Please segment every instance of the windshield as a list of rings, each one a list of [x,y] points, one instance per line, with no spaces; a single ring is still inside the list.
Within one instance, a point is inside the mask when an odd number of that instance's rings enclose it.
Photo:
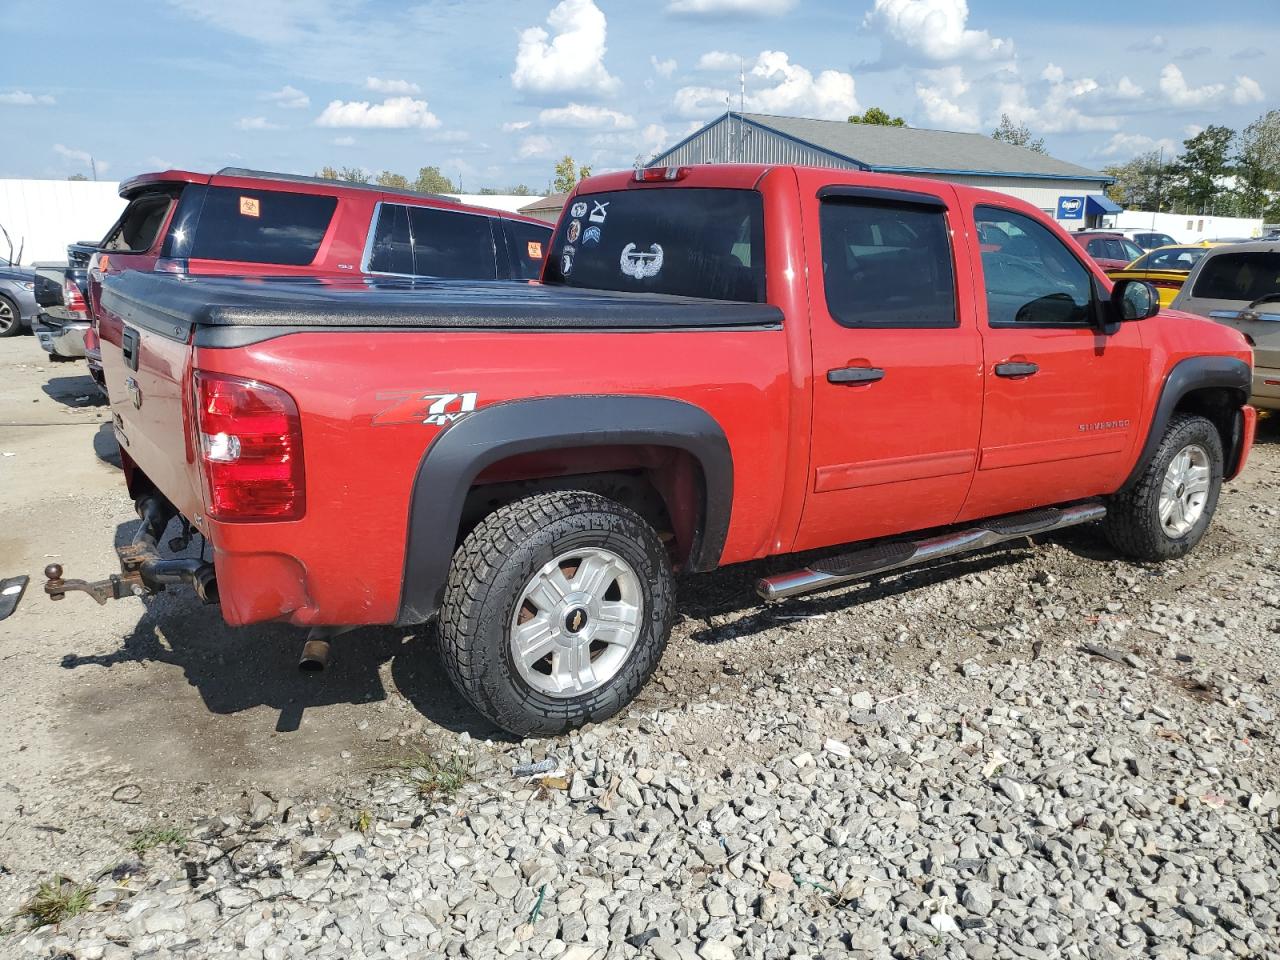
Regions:
[[[601,290],[637,291],[745,302],[765,302],[762,197],[749,190],[692,188],[642,189],[575,196],[557,227],[543,279],[545,283]]]

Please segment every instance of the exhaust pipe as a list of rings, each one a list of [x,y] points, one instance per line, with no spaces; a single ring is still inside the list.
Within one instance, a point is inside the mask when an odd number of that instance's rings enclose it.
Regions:
[[[305,642],[298,668],[304,672],[322,672],[326,667],[329,659],[330,645],[328,639],[318,638],[310,638]]]

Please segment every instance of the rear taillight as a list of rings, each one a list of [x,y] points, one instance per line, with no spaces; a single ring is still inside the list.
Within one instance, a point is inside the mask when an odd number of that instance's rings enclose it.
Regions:
[[[305,514],[305,493],[301,427],[296,403],[285,391],[271,385],[251,380],[197,371],[195,377],[196,421],[208,516],[221,521],[297,520]]]
[[[681,167],[655,167],[639,168],[634,171],[634,178],[636,182],[655,182],[672,181],[684,179],[690,172],[690,167],[679,166]]]
[[[85,298],[78,285],[70,278],[64,278],[63,287],[63,300],[64,306],[68,311],[88,317],[88,307]]]

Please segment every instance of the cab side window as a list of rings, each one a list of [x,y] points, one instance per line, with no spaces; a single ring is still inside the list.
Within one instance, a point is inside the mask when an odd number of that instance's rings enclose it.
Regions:
[[[1092,321],[1093,288],[1092,275],[1060,239],[1040,223],[1021,214],[992,207],[977,207],[975,215],[980,242],[989,326],[1086,326]]]
[[[953,327],[958,325],[953,260],[944,208],[903,202],[838,199],[823,201],[820,216],[825,295],[830,315],[843,327]]]

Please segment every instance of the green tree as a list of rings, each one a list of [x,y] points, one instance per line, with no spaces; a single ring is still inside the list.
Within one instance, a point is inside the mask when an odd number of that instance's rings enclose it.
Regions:
[[[410,189],[410,183],[406,177],[400,174],[384,170],[376,177],[374,181],[377,185],[396,190],[406,190]]]
[[[1168,212],[1171,208],[1169,168],[1157,150],[1138,155],[1126,163],[1104,167],[1102,171],[1114,178],[1115,182],[1106,188],[1107,195],[1115,202],[1130,209],[1160,212]]]
[[[370,175],[361,168],[357,167],[344,167],[339,171],[338,178],[345,181],[353,183],[365,184],[369,183],[371,179]]]
[[[66,179],[69,181],[88,181],[88,177],[80,173],[74,173],[76,174],[69,175]]]
[[[443,174],[437,166],[421,167],[413,186],[416,191],[431,193],[456,193],[460,192],[449,178]]]
[[[1240,135],[1236,157],[1237,188],[1240,211],[1244,216],[1262,216],[1269,220],[1273,217],[1267,210],[1280,203],[1277,193],[1280,189],[1280,110],[1271,110],[1248,126]]]
[[[1002,113],[999,125],[991,135],[994,140],[1000,141],[1025,148],[1041,154],[1047,154],[1043,138],[1033,138],[1030,130],[1025,123],[1017,124],[1006,114]]]
[[[326,165],[321,170],[317,172],[315,176],[319,178],[331,180],[337,180],[341,178],[337,169],[331,166]]]
[[[591,175],[591,168],[586,165],[578,167],[571,155],[566,155],[556,164],[554,176],[551,186],[554,193],[567,193],[573,190],[577,183]]]
[[[889,113],[881,108],[873,106],[868,108],[862,115],[855,114],[848,117],[848,123],[905,127],[907,122],[901,117],[891,117]]]
[[[1223,125],[1211,125],[1200,133],[1184,141],[1184,149],[1173,165],[1172,172],[1175,180],[1174,197],[1181,212],[1202,214],[1213,213],[1224,214],[1234,212],[1233,198],[1225,195],[1223,180],[1233,173],[1230,161],[1232,146],[1236,136],[1235,131]]]

